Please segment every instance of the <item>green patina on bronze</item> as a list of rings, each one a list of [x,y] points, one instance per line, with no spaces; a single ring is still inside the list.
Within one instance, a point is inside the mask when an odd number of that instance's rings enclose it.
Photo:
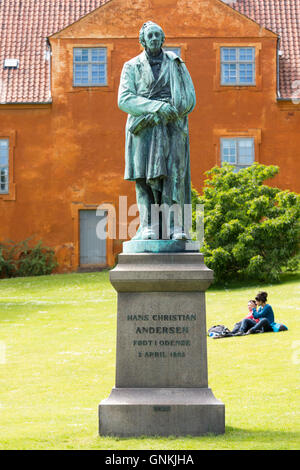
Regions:
[[[157,25],[151,22],[146,22],[140,32],[140,41],[145,49],[141,54],[125,63],[122,71],[119,89],[118,102],[119,108],[128,114],[126,129],[125,170],[125,180],[136,181],[136,193],[140,216],[140,227],[134,239],[139,240],[145,240],[159,237],[155,236],[153,222],[151,222],[151,204],[165,204],[170,207],[174,204],[178,204],[183,209],[184,204],[191,204],[191,187],[188,120],[187,116],[193,109],[195,105],[195,91],[190,75],[182,59],[172,52],[165,51],[161,48],[165,38],[162,29]],[[184,232],[182,224],[178,225],[176,221],[176,216],[173,216],[172,227],[172,238],[176,240],[188,238]]]

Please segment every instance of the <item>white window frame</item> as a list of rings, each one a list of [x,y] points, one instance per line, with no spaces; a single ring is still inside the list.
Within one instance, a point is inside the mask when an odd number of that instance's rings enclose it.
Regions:
[[[250,166],[254,163],[255,159],[255,138],[253,137],[235,137],[231,136],[233,137],[222,137],[220,142],[221,156],[221,165],[225,164],[223,163],[228,163],[236,167],[236,171],[238,171],[243,168],[246,168]],[[250,140],[252,144],[251,147],[251,151],[252,151],[251,155],[252,161],[250,164],[242,164],[240,161],[240,148],[239,143],[240,141],[244,141],[246,140]],[[224,151],[225,145],[224,147],[225,142],[230,140],[234,142],[234,162],[232,162],[224,160]]]
[[[181,47],[179,46],[165,46],[164,45],[163,50],[168,51],[174,52],[177,56],[181,57]]]
[[[221,86],[256,86],[256,54],[255,47],[251,46],[232,47],[228,46],[222,46],[220,49],[221,78]],[[236,66],[236,78],[234,82],[227,83],[224,79],[224,65],[229,65],[232,64]],[[241,81],[240,77],[241,69],[241,65],[252,65],[252,81],[244,82],[246,81]],[[236,60],[224,60],[223,53],[226,49],[236,50]],[[246,59],[240,59],[240,53],[242,49],[247,49],[252,50],[252,60]]]
[[[2,149],[6,149],[4,145],[2,145],[3,142],[7,142],[6,152],[7,158],[7,162],[5,163],[1,163],[1,158],[0,161],[0,194],[8,194],[9,192],[9,139],[7,138],[0,138],[0,143],[1,143],[0,147],[0,151],[2,154]]]
[[[107,86],[107,47],[73,47],[73,87],[98,87]],[[88,83],[80,83],[76,82],[75,77],[75,73],[76,65],[88,65]],[[98,65],[104,65],[105,75],[104,82],[92,83],[92,65]],[[84,49],[88,50],[88,61],[76,61],[75,50],[82,50]],[[92,50],[99,49],[105,51],[105,60],[93,61],[92,58]]]

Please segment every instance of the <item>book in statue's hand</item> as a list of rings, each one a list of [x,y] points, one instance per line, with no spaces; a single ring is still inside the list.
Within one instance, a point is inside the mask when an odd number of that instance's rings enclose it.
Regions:
[[[152,114],[146,114],[148,115],[143,115],[136,118],[134,120],[132,124],[129,128],[129,130],[132,134],[136,135],[138,134],[147,127],[151,127],[155,125],[154,119]]]

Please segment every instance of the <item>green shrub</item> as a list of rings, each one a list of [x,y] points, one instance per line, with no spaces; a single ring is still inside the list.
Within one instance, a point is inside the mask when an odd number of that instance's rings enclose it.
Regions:
[[[25,239],[27,240],[16,243],[12,241],[5,244],[1,244],[0,249],[0,277],[14,277],[35,276],[51,274],[57,266],[57,263],[55,257],[54,250],[43,245],[40,240],[36,245],[30,246],[28,241],[31,239]]]
[[[13,258],[13,255],[12,250],[7,249],[7,246],[6,246],[2,244],[0,246],[0,277],[13,277],[16,269],[15,266],[15,262]]]
[[[282,269],[297,269],[298,261],[300,228],[299,224],[300,210],[300,196],[292,192],[265,185],[264,181],[275,176],[279,170],[277,166],[267,166],[256,163],[250,167],[235,172],[232,166],[215,167],[207,173],[209,178],[205,181],[203,195],[199,195],[193,187],[192,201],[195,209],[195,204],[204,204],[205,211],[204,222],[205,239],[203,249],[206,265],[215,271],[215,280],[220,281],[232,278],[251,278],[261,281],[278,281]]]
[[[3,255],[3,249],[0,245],[0,273],[2,273],[5,269],[6,265],[6,261]]]

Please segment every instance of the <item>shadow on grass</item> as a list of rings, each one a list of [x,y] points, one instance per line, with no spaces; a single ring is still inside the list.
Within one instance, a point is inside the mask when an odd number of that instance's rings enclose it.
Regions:
[[[226,431],[224,436],[228,436],[231,441],[235,441],[251,439],[252,438],[260,442],[264,442],[266,443],[275,440],[279,442],[282,441],[298,440],[299,443],[300,432],[282,431],[275,431],[260,429],[246,429],[228,426],[226,426]]]
[[[300,436],[300,432],[273,431],[261,429],[246,429],[229,426],[225,426],[225,434],[219,434],[209,433],[204,435],[198,436],[184,435],[186,436],[176,436],[172,435],[168,436],[138,436],[134,437],[100,436],[100,439],[107,439],[114,441],[129,442],[133,440],[140,441],[148,440],[149,441],[157,441],[166,442],[179,440],[182,441],[194,441],[195,443],[200,440],[206,440],[211,442],[218,441],[242,442],[243,441],[254,441],[258,443],[271,443],[275,441],[283,443],[294,441],[299,441]]]
[[[279,286],[288,283],[300,283],[300,272],[293,273],[289,272],[285,272],[287,273],[282,273],[280,277],[280,281],[276,282],[266,282],[255,280],[233,280],[227,281],[223,283],[219,282],[217,283],[213,283],[208,290],[214,290],[218,291],[226,289],[237,289],[258,288],[272,286],[277,285]]]

